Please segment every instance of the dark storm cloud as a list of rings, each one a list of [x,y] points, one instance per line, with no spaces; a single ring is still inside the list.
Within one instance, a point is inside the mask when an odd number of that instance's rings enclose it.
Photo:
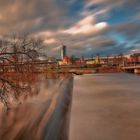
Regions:
[[[134,39],[135,37],[135,40],[138,34],[139,36],[140,32],[140,24],[138,23],[131,22],[129,23],[125,23],[116,25],[111,27],[110,29],[122,34],[127,38],[130,39]]]
[[[37,31],[47,29],[55,29],[63,27],[69,20],[67,19],[66,14],[65,7],[62,8],[62,7],[57,4],[55,0],[14,0],[12,1],[7,0],[3,1],[0,1],[0,32],[3,33],[23,31],[26,32],[32,32],[36,30]]]

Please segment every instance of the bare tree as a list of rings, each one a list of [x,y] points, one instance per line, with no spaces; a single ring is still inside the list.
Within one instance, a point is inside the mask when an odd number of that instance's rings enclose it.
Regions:
[[[34,64],[37,59],[42,55],[41,51],[43,48],[43,41],[40,39],[38,39],[31,37],[28,35],[19,36],[13,35],[12,37],[6,36],[8,37],[2,38],[0,40],[0,100],[8,109],[8,101],[9,93],[13,93],[9,96],[14,95],[12,96],[16,99],[18,99],[19,94],[24,92],[29,93],[31,93],[30,88],[30,83],[27,84],[27,80],[24,85],[23,82],[25,78],[26,80],[28,73],[32,72],[33,75],[34,73],[35,66]],[[18,76],[20,73],[22,78],[18,83],[16,79],[16,83],[13,79],[10,79],[6,76],[7,72],[11,71],[11,69],[14,73],[14,75]]]

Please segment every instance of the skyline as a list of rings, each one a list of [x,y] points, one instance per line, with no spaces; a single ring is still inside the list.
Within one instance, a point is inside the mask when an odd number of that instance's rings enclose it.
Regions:
[[[73,55],[82,56],[80,55],[89,56],[98,53],[102,55],[119,54],[119,53],[130,54],[140,52],[140,5],[139,0],[132,0],[134,1],[126,0],[71,0],[67,1],[63,0],[56,1],[58,0],[29,0],[31,1],[23,0],[18,0],[10,1],[6,0],[4,1],[0,1],[0,35],[3,36],[7,34],[16,33],[28,33],[34,36],[42,38],[47,48],[48,53],[51,57],[51,55],[58,56],[59,54],[61,43],[65,44],[68,48],[69,55]]]

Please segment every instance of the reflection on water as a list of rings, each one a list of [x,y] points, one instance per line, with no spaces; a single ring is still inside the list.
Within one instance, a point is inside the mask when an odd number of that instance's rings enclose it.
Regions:
[[[53,132],[50,133],[50,128],[48,127],[52,127],[51,130],[53,130],[54,134],[58,134],[59,126],[60,125],[60,129],[62,126],[59,124],[62,120],[62,116],[63,114],[70,107],[68,107],[71,100],[71,95],[70,93],[72,88],[71,79],[67,77],[63,78],[53,79],[48,79],[46,80],[44,76],[38,76],[38,78],[29,78],[24,79],[24,81],[20,79],[21,78],[15,80],[18,87],[14,88],[7,84],[7,83],[4,85],[7,92],[7,103],[9,107],[10,105],[10,109],[6,110],[3,109],[2,105],[1,103],[0,118],[0,140],[39,140],[49,138],[52,133]],[[58,129],[56,132],[56,124]],[[53,120],[51,119],[55,116]],[[50,134],[48,134],[49,131]],[[55,120],[54,122],[52,121]],[[61,137],[60,135],[59,138]]]

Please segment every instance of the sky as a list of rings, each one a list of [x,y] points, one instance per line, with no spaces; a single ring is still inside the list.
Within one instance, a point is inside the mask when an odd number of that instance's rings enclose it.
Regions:
[[[99,53],[104,56],[108,55],[127,54],[140,53],[140,0],[0,0],[0,36],[4,36],[8,34],[14,33],[18,33],[23,34],[27,33],[33,36],[41,38],[44,40],[44,47],[46,47],[46,54],[49,56],[53,56],[60,57],[60,48],[63,43],[67,46],[67,52],[68,56],[83,56],[90,57],[95,55]]]

